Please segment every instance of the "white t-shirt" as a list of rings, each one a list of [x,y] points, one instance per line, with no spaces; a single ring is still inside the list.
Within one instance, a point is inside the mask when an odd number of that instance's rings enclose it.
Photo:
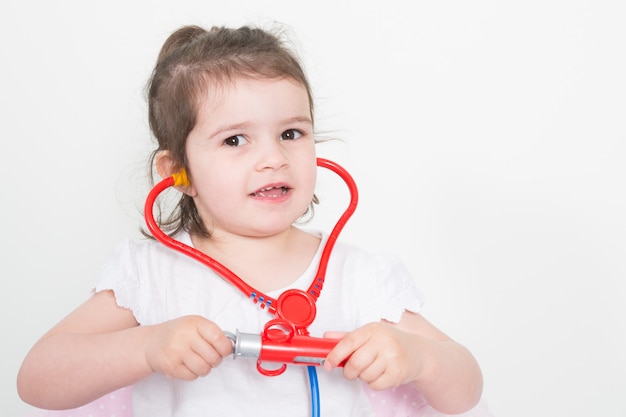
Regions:
[[[226,332],[261,333],[266,322],[275,317],[271,313],[262,310],[246,296],[204,264],[154,241],[133,242],[129,240],[120,245],[104,267],[102,276],[95,291],[113,290],[118,304],[131,310],[141,326],[155,324],[187,315],[201,315],[216,323]],[[310,388],[306,366],[290,364],[283,374],[271,378],[257,372],[255,358],[226,359],[208,375],[191,382],[167,378],[160,374],[154,374],[135,385],[133,389],[134,417],[261,416],[311,416]],[[330,257],[324,285],[317,303],[317,316],[308,329],[311,336],[321,337],[325,331],[350,331],[367,323],[385,319],[396,323],[405,310],[419,312],[423,301],[413,279],[402,264],[393,256],[373,255],[337,241]],[[321,413],[325,416],[373,416],[370,403],[360,383],[343,379],[340,369],[329,373],[318,368]],[[290,287],[306,291],[315,275],[327,235],[311,232],[322,237],[322,242],[310,266]],[[184,232],[176,238],[192,247],[190,236]],[[286,288],[266,294],[276,299]]]

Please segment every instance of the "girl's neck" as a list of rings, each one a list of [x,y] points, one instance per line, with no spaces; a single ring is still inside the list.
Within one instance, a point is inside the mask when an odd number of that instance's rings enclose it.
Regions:
[[[319,238],[292,226],[284,232],[276,235],[261,237],[252,237],[233,235],[204,238],[192,235],[192,242],[196,248],[222,264],[232,271],[248,284],[260,291],[267,292],[287,287],[300,277],[310,265],[320,244]]]

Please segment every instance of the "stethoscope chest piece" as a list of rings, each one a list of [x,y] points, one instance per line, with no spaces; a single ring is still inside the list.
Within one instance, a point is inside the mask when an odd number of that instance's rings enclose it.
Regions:
[[[316,306],[315,301],[312,296],[301,290],[295,289],[290,289],[283,292],[278,298],[276,302],[276,315],[280,318],[284,319],[293,324],[299,334],[304,334],[308,333],[306,329],[314,321],[316,314]]]

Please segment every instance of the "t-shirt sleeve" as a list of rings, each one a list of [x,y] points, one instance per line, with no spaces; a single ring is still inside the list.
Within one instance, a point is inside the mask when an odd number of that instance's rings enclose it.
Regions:
[[[131,240],[126,240],[119,245],[112,253],[108,259],[103,265],[100,278],[95,287],[95,292],[110,290],[114,292],[115,298],[118,306],[129,309],[132,311],[136,319],[139,315],[140,305],[140,292],[139,275],[137,269],[137,263],[133,261],[137,257],[135,244]]]
[[[370,322],[380,321],[382,319],[395,323],[399,322],[405,311],[416,312],[420,311],[424,303],[423,296],[417,287],[416,282],[400,259],[396,255],[384,254],[378,254],[370,257],[366,262],[361,260],[368,266],[364,269],[360,268],[362,276],[356,278],[358,282],[354,292],[358,295],[357,302],[359,325],[363,325]]]

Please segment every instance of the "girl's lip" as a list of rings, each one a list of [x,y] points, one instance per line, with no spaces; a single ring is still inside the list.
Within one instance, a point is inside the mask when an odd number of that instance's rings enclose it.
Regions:
[[[271,184],[259,189],[256,191],[250,194],[252,197],[269,198],[278,198],[283,196],[291,189],[287,185],[283,184]]]

